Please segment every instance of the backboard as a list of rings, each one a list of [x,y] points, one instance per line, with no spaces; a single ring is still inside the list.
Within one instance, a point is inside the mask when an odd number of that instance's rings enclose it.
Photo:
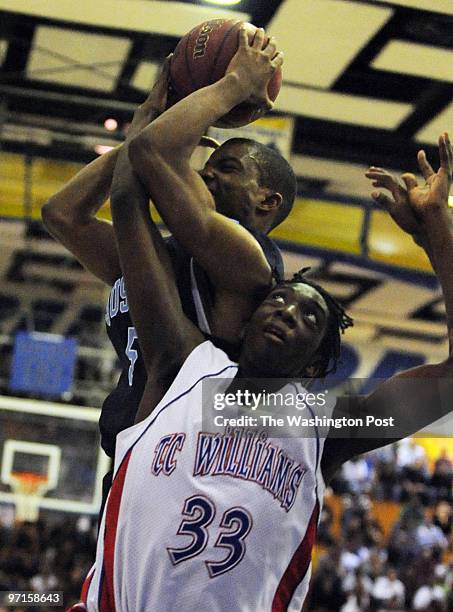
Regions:
[[[34,400],[0,396],[0,503],[14,504],[15,500],[11,485],[12,474],[26,472],[46,477],[48,481],[48,489],[40,501],[40,508],[66,512],[95,514],[99,511],[102,495],[102,478],[109,468],[110,462],[100,447],[100,440],[98,428],[99,409],[89,408]]]

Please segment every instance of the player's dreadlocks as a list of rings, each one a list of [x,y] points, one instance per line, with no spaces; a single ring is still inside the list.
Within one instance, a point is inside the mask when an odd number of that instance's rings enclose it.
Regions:
[[[319,348],[320,360],[316,374],[316,377],[323,377],[336,371],[338,360],[340,355],[341,335],[348,328],[353,326],[353,320],[345,311],[338,301],[334,298],[322,287],[304,276],[311,268],[307,267],[302,269],[294,274],[291,280],[282,280],[276,277],[277,285],[285,285],[299,283],[309,285],[319,292],[325,301],[329,311],[328,323],[326,332],[322,342]]]

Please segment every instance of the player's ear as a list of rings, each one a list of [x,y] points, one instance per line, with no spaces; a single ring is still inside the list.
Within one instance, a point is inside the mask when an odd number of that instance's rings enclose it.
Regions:
[[[266,193],[262,199],[257,205],[257,209],[263,212],[272,212],[276,210],[282,206],[283,200],[283,196],[278,192],[273,192],[269,193]]]

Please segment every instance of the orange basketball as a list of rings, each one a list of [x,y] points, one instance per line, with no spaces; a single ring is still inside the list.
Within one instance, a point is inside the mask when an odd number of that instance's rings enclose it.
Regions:
[[[171,59],[170,72],[170,90],[169,101],[170,105],[185,97],[194,91],[216,82],[223,77],[228,66],[238,47],[239,41],[239,32],[242,22],[238,20],[214,19],[203,23],[194,28],[180,40]],[[250,123],[257,118],[257,105],[244,102],[235,107],[215,124],[219,127],[236,127]],[[282,79],[282,73],[280,67],[274,73],[268,84],[268,93],[271,100],[275,100],[280,90]],[[249,39],[251,40],[257,28],[251,24],[247,24],[249,32]]]

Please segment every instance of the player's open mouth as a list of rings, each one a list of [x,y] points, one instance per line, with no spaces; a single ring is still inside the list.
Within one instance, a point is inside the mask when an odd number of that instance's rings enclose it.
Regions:
[[[286,341],[286,336],[283,330],[278,326],[271,324],[264,326],[264,335],[269,338],[278,343],[282,344]]]

